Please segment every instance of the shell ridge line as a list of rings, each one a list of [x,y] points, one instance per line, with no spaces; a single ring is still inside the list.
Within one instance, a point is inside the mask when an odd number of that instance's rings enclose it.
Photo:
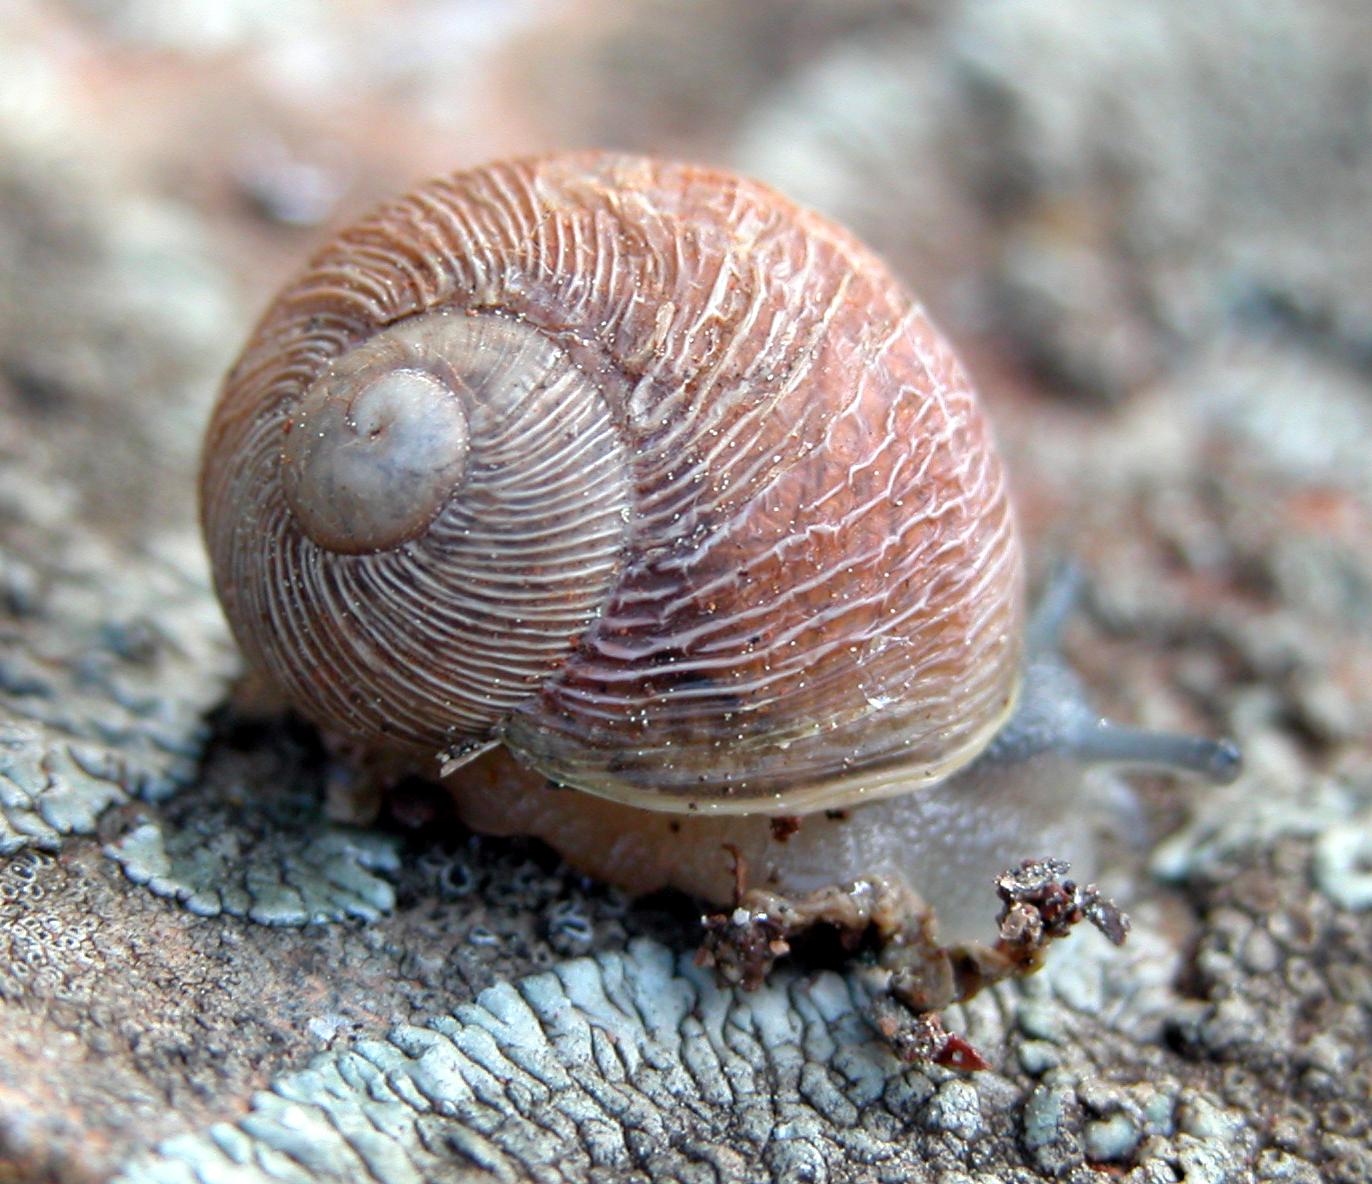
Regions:
[[[529,182],[528,170],[507,166],[489,170],[490,183],[495,193],[492,203],[501,219],[509,246],[515,255],[526,254],[540,235],[541,228],[552,212],[541,206]]]
[[[290,637],[293,644],[302,648],[309,659],[307,673],[297,677],[287,669],[288,676],[298,687],[302,677],[308,685],[300,688],[316,696],[315,700],[321,707],[331,702],[340,718],[351,720],[356,717],[356,702],[348,688],[358,685],[361,668],[349,662],[337,663],[329,661],[320,634],[306,608],[307,601],[330,606],[332,593],[317,564],[309,561],[310,549],[315,545],[303,539],[295,540],[287,533],[279,549],[283,564],[289,562],[294,585],[301,595],[276,598],[291,625]],[[273,664],[279,668],[286,665],[272,646]]]
[[[704,399],[723,386],[722,376],[727,367],[733,363],[748,340],[772,294],[767,288],[766,277],[761,270],[764,262],[754,257],[752,282],[745,286],[747,304],[742,315],[734,324],[720,349],[718,358],[701,373],[700,398]],[[778,368],[765,357],[756,357],[740,374],[734,385],[733,396],[740,387],[749,386],[756,390],[766,390],[771,383],[756,383],[749,378],[755,372]],[[714,457],[710,452],[702,456],[701,465],[708,465]],[[767,413],[764,407],[759,406],[759,414]],[[720,445],[716,445],[712,453],[718,453]],[[786,392],[778,391],[777,400]]]
[[[411,686],[429,688],[429,698],[444,703],[446,710],[444,718],[478,727],[489,726],[489,715],[493,707],[512,695],[510,688],[524,686],[517,669],[513,672],[508,661],[484,666],[475,660],[471,649],[463,645],[447,671],[424,663],[429,650],[423,643],[427,635],[439,645],[450,639],[430,621],[419,637],[407,627],[408,621],[402,611],[378,615],[372,626],[378,655],[408,656],[409,660],[404,665],[387,663],[384,669],[404,670]],[[413,596],[407,581],[397,580],[395,572],[379,565],[365,574],[373,593],[404,610],[412,606]],[[401,685],[382,672],[374,678],[382,685]],[[486,674],[488,678],[460,677]],[[467,641],[465,635],[451,640]]]
[[[438,281],[434,294],[434,305],[456,303],[463,311],[477,303],[484,273],[478,270],[478,254],[473,245],[472,229],[442,191],[421,191],[415,195],[415,207],[420,223],[431,231],[430,243],[435,271]]]
[[[377,310],[380,323],[388,324],[416,309],[427,309],[432,301],[428,276],[432,275],[434,254],[431,244],[427,243],[423,232],[425,224],[416,217],[419,210],[409,213],[408,224],[404,228],[408,234],[391,233],[385,242],[356,253],[371,263],[377,273],[397,271],[400,284],[392,280],[388,283],[388,298],[386,304]]]
[[[582,428],[598,432],[612,429],[612,421],[607,411],[594,405],[604,400],[578,399],[578,387],[594,385],[588,377],[571,366],[564,366],[556,374],[551,366],[537,378],[530,380],[507,412],[492,416],[491,429],[482,441],[482,455],[493,464],[506,464],[529,448],[529,441],[543,434],[559,435],[564,439],[557,451],[548,454],[543,463],[563,457],[576,446],[573,429]]]
[[[587,304],[592,294],[625,292],[627,297],[610,301],[609,306],[601,315],[602,326],[601,335],[607,341],[612,340],[632,305],[635,293],[640,290],[632,271],[621,258],[617,228],[602,211],[595,211],[592,215],[590,230],[592,243],[593,273],[588,287]]]
[[[502,244],[484,229],[479,203],[473,201],[469,186],[460,191],[440,191],[432,195],[435,210],[441,211],[454,236],[445,246],[445,260],[451,271],[453,288],[445,297],[445,302],[451,301],[466,309],[488,304],[498,304],[506,283],[508,263],[497,254]]]
[[[440,304],[448,291],[454,288],[458,280],[453,271],[453,250],[445,245],[442,224],[434,218],[435,204],[418,196],[406,206],[408,217],[415,227],[415,258],[420,270],[415,282],[420,308],[430,309]]]

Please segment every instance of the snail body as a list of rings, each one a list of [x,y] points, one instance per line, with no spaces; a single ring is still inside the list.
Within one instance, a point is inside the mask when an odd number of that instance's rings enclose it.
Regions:
[[[721,901],[731,882],[721,843],[750,852],[755,870],[782,888],[861,875],[866,862],[924,861],[960,834],[978,851],[1031,843],[1017,816],[1054,828],[1072,815],[1078,778],[1056,768],[1108,753],[1074,708],[1074,736],[1047,736],[1028,686],[1022,562],[1003,466],[971,386],[948,343],[878,260],[843,230],[759,184],[719,171],[613,154],[584,153],[502,163],[425,184],[339,235],[272,304],[229,377],[207,434],[201,508],[217,589],[244,654],[307,715],[357,747],[398,753],[451,782],[464,815],[480,828],[541,833],[572,859],[640,890],[671,883]],[[769,838],[769,817],[847,811],[782,843]],[[990,845],[977,840],[997,785],[1019,784]],[[1033,736],[1032,752],[1005,759],[1006,736]],[[920,868],[898,870],[928,895]]]

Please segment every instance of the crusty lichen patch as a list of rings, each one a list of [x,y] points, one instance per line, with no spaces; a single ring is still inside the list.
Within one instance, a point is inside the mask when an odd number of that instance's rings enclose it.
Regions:
[[[282,821],[282,811],[266,808],[250,826],[227,816],[232,812],[220,804],[201,810],[180,829],[168,831],[159,818],[146,814],[104,848],[134,883],[146,885],[155,894],[175,899],[197,915],[216,916],[223,913],[270,925],[305,925],[354,918],[371,921],[393,908],[395,896],[391,883],[374,873],[395,871],[399,857],[396,841],[382,834],[319,824],[304,828]]]
[[[856,981],[836,974],[783,975],[753,994],[720,990],[709,973],[646,938],[617,953],[561,962],[550,971],[492,987],[452,1013],[326,1054],[256,1095],[246,1117],[163,1143],[156,1155],[133,1160],[116,1178],[124,1184],[177,1184],[206,1179],[315,1181],[489,1178],[501,1180],[717,1179],[735,1181],[904,1179],[910,1171],[980,1170],[1015,1162],[1021,1145],[1031,1164],[1049,1176],[1068,1175],[1086,1165],[1088,1149],[1103,1162],[1150,1165],[1203,1162],[1222,1172],[1237,1173],[1250,1161],[1247,1126],[1204,1090],[1146,1084],[1115,1091],[1081,1073],[1059,1069],[1032,1088],[993,1073],[967,1078],[942,1070],[905,1067],[872,1037]]]
[[[55,851],[64,836],[94,833],[99,816],[109,807],[136,799],[160,800],[194,779],[208,730],[204,714],[223,694],[235,663],[206,588],[197,558],[182,566],[177,556],[117,556],[97,539],[76,536],[30,560],[0,547],[0,575],[6,583],[0,601],[0,632],[5,644],[0,659],[0,855],[32,845]]]

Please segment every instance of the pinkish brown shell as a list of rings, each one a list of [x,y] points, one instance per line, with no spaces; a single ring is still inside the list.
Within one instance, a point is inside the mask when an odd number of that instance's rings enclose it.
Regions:
[[[202,484],[203,517],[218,590],[243,651],[325,727],[364,743],[439,757],[501,744],[549,778],[618,800],[664,810],[802,812],[903,791],[945,777],[980,753],[1014,705],[1021,658],[1021,560],[1002,467],[969,382],[945,340],[878,260],[840,228],[758,184],[723,172],[622,155],[586,153],[496,164],[425,184],[339,235],[274,302],[229,378],[208,433]],[[398,473],[398,487],[377,506],[363,498]],[[436,399],[443,426],[427,432],[418,417]]]

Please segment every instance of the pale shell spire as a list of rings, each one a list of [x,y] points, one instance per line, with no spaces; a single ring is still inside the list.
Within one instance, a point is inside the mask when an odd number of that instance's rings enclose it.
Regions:
[[[357,554],[387,550],[415,537],[432,521],[463,481],[471,443],[467,416],[456,393],[435,376],[420,369],[391,364],[384,333],[365,346],[351,352],[309,387],[289,425],[282,457],[282,480],[287,503],[306,534],[321,547],[340,553]]]

